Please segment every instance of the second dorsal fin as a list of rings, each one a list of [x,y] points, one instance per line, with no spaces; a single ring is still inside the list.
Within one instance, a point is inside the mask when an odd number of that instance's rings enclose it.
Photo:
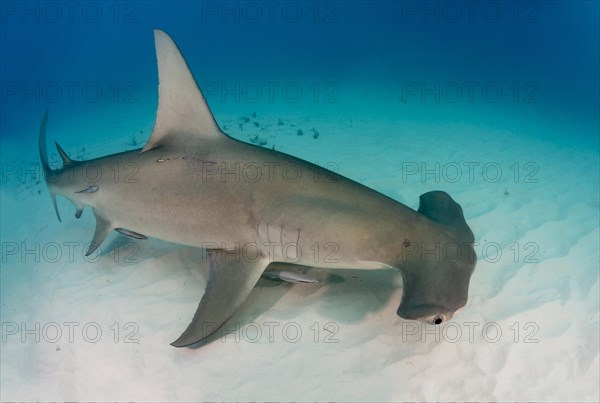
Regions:
[[[60,145],[56,142],[55,141],[55,145],[58,152],[63,162],[63,167],[74,165],[74,161],[70,159],[66,153]]]

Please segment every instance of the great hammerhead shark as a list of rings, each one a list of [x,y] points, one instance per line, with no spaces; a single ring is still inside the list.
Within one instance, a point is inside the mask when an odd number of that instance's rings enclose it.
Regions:
[[[190,346],[206,339],[228,320],[247,297],[267,267],[276,262],[323,268],[372,269],[397,268],[403,277],[403,295],[397,314],[402,318],[439,324],[449,320],[455,311],[466,304],[470,277],[475,267],[474,236],[464,218],[462,208],[446,192],[434,191],[423,194],[417,211],[354,181],[311,163],[277,151],[241,142],[223,133],[216,122],[185,60],[171,37],[163,31],[154,30],[159,76],[159,101],[153,133],[143,148],[85,161],[74,161],[56,144],[64,165],[59,169],[50,168],[46,147],[47,111],[41,123],[39,143],[41,162],[57,216],[56,194],[63,195],[76,205],[76,217],[80,218],[84,206],[91,206],[96,219],[95,233],[87,253],[91,255],[113,229],[136,239],[150,237],[206,249],[210,270],[206,289],[191,323],[172,345],[178,347]],[[115,166],[135,168],[135,174],[126,180],[115,180],[114,175],[86,175],[87,171],[113,172]]]

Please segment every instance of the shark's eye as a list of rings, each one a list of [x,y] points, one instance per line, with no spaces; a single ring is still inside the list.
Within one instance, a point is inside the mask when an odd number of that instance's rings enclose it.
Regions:
[[[443,322],[443,318],[439,315],[437,315],[433,320],[433,324],[438,325],[442,323]]]

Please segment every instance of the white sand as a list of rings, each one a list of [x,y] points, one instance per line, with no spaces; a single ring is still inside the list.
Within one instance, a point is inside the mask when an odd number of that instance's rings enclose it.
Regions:
[[[395,271],[309,270],[321,283],[293,286],[262,280],[228,326],[239,324],[242,329],[199,349],[176,349],[169,345],[187,326],[205,287],[207,269],[201,251],[153,240],[135,242],[114,234],[102,247],[120,244],[93,263],[82,258],[83,245],[91,239],[95,220],[87,209],[81,220],[75,220],[72,206],[60,199],[63,224],[57,222],[44,183],[35,184],[30,176],[24,185],[12,177],[2,183],[2,333],[1,400],[189,401],[194,400],[336,400],[340,401],[479,400],[599,401],[599,250],[598,152],[574,144],[568,147],[535,138],[545,133],[454,123],[408,122],[403,114],[339,115],[344,105],[298,107],[290,104],[278,107],[287,126],[277,127],[274,106],[233,105],[214,108],[222,125],[229,125],[239,138],[248,138],[236,128],[236,118],[256,110],[269,146],[321,164],[334,162],[341,172],[416,209],[419,194],[436,189],[446,190],[461,204],[478,243],[479,262],[471,282],[469,304],[436,334],[433,328],[400,319],[396,314],[402,292],[401,275]],[[57,112],[49,118],[49,140],[60,139],[67,152],[89,157],[123,150],[137,124],[122,125],[104,141],[107,111],[101,111],[94,123],[92,113],[71,121]],[[2,162],[36,163],[36,135],[28,135],[30,140],[20,145],[3,140]],[[435,166],[436,161],[447,170],[439,178],[404,175],[408,167]],[[502,169],[502,176],[495,183],[480,170],[487,162]],[[143,122],[147,137],[153,115],[131,117]],[[95,129],[83,136],[78,125],[87,120]],[[470,180],[466,162],[480,163]],[[454,166],[463,166],[462,176],[456,181]],[[24,335],[23,326],[33,330],[38,323],[39,331]],[[534,183],[523,179],[535,168]],[[97,342],[92,342],[97,327],[103,331]],[[68,322],[76,322],[71,342]],[[315,140],[310,136],[313,126],[321,135]],[[519,164],[519,179],[514,178],[514,162]],[[69,258],[67,242],[76,242]],[[39,250],[22,256],[24,248]],[[296,136],[297,128],[303,128],[305,136]],[[132,333],[135,344],[124,339]],[[134,250],[134,263],[126,258]],[[81,331],[87,323],[87,340]],[[56,249],[63,254],[54,260]]]

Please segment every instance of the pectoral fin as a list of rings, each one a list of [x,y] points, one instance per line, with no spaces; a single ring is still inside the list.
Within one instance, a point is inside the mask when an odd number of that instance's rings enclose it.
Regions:
[[[209,250],[210,272],[204,295],[190,324],[180,337],[170,345],[177,347],[185,347],[199,342],[205,339],[221,327],[234,313],[241,304],[245,301],[269,263],[267,259],[260,259],[254,263],[241,258],[239,254],[227,252],[220,250]]]

